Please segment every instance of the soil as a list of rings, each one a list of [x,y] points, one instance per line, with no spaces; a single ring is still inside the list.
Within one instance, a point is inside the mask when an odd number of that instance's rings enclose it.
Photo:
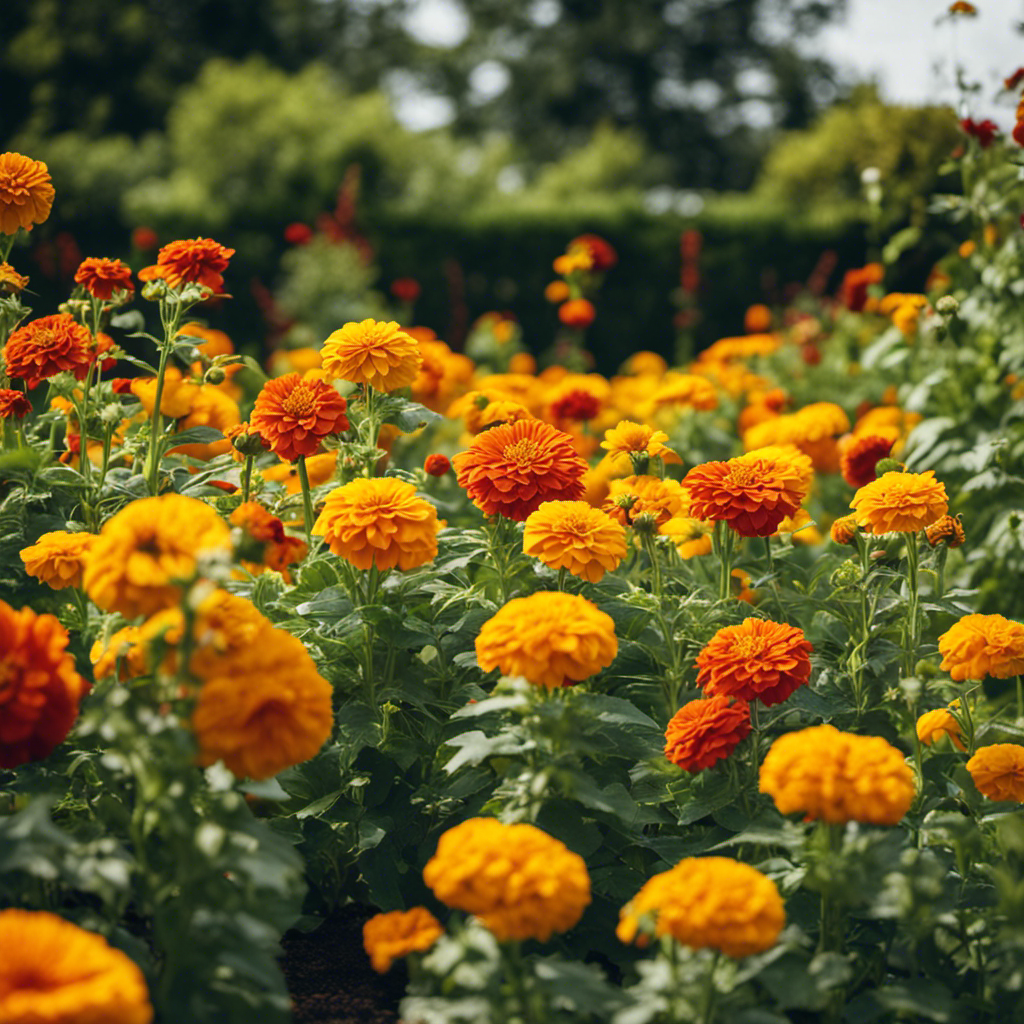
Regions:
[[[362,925],[376,912],[371,908],[359,905],[348,905],[335,911],[313,932],[288,931],[282,938],[284,953],[281,964],[293,1002],[295,1024],[395,1024],[399,1021],[398,1004],[405,990],[406,973],[400,964],[395,965],[387,975],[381,976],[372,969],[362,943]]]

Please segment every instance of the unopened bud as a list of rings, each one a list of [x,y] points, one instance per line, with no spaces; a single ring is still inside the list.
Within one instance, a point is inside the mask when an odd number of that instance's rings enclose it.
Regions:
[[[226,374],[223,368],[219,366],[211,366],[206,372],[204,376],[205,384],[216,385],[222,384],[226,378]]]
[[[266,450],[269,450],[270,445],[257,430],[248,424],[242,424],[240,430],[231,437],[231,442],[235,450],[246,456],[255,456]]]
[[[957,315],[960,305],[957,299],[950,295],[940,297],[936,302],[935,308],[938,313],[945,317],[952,317]]]
[[[638,534],[647,535],[654,535],[657,531],[658,522],[656,514],[649,512],[641,512],[633,519],[631,524],[633,528]]]
[[[905,472],[906,468],[904,464],[898,460],[893,458],[885,458],[878,461],[875,466],[876,477],[879,477],[888,472],[897,472],[901,473]]]
[[[861,581],[863,574],[861,566],[852,560],[846,560],[831,574],[830,583],[835,589],[854,586]]]
[[[830,532],[831,539],[836,543],[842,545],[854,545],[858,530],[858,527],[854,515],[848,515],[839,518],[834,521],[831,527]]]
[[[915,676],[924,679],[930,679],[939,676],[939,668],[934,662],[926,659],[917,660],[914,670]]]

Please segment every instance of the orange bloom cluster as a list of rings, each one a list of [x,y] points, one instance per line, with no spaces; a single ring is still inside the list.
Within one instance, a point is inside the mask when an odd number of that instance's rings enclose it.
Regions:
[[[807,820],[820,819],[832,824],[854,821],[882,825],[896,825],[909,809],[915,795],[914,777],[901,752],[880,737],[862,736],[841,732],[830,725],[822,725],[783,735],[774,742],[763,762],[760,773],[760,791],[770,794],[781,814],[803,813]]]
[[[854,510],[858,525],[870,533],[877,535],[893,532],[916,532],[930,525],[948,512],[947,494],[944,485],[935,479],[934,471],[929,470],[923,473],[887,472],[877,479],[861,487],[856,493],[850,504]]]
[[[596,311],[592,303],[584,298],[569,299],[560,306],[558,312],[559,320],[568,327],[579,329],[584,329],[592,323],[596,316]]]
[[[44,222],[49,216],[55,195],[55,191],[46,164],[17,153],[8,152],[0,154],[0,234],[13,235],[21,228],[30,231],[33,225]]]
[[[758,699],[768,707],[785,701],[799,687],[808,683],[811,669],[810,654],[814,650],[800,629],[789,625],[751,617],[744,620],[742,624],[720,628],[696,658],[698,671],[697,682],[708,696],[723,695],[746,701]]]
[[[83,286],[86,291],[95,298],[105,301],[110,300],[115,291],[135,291],[130,268],[118,259],[89,257],[81,263],[75,274],[74,281]]]
[[[372,387],[380,391],[390,392],[410,385],[415,381],[423,361],[417,342],[395,322],[379,322],[370,318],[360,322],[351,322],[330,334],[321,348],[322,368],[329,376]]]
[[[966,541],[964,529],[959,517],[946,515],[937,520],[925,529],[925,534],[928,543],[932,548],[944,543],[948,548],[956,548],[962,546]]]
[[[1024,673],[1024,625],[999,615],[970,614],[963,617],[938,638],[938,648],[943,657],[940,667],[956,681],[971,680],[982,680],[987,677],[1007,678]]]
[[[363,925],[363,944],[373,967],[378,973],[387,973],[395,960],[414,952],[423,952],[431,948],[443,932],[443,928],[435,917],[425,907],[418,906],[406,911],[395,911],[377,914]]]
[[[349,429],[346,400],[330,385],[317,378],[305,379],[297,372],[267,381],[256,400],[249,422],[269,443],[272,450],[281,458],[290,461],[315,454],[326,437]]]
[[[79,704],[90,685],[76,672],[73,657],[66,651],[69,641],[68,633],[52,614],[38,615],[28,607],[17,611],[0,600],[0,768],[10,769],[22,764],[47,757],[66,737],[78,715]]]
[[[209,238],[196,238],[171,242],[158,251],[157,264],[141,269],[138,274],[140,280],[146,282],[158,279],[164,280],[170,288],[177,290],[191,284],[197,284],[218,293],[223,292],[223,274],[236,251],[223,246]]]
[[[71,372],[76,379],[83,380],[90,368],[93,357],[93,337],[86,328],[76,322],[71,315],[62,313],[39,318],[12,332],[4,347],[3,354],[8,376],[24,379],[28,388],[34,388],[45,379],[64,371]]]
[[[847,271],[844,276],[840,291],[840,300],[850,311],[859,312],[864,309],[868,299],[868,290],[871,285],[879,284],[883,281],[885,272],[883,264],[878,263],[870,263],[865,266]]]
[[[523,420],[495,427],[478,436],[468,450],[457,454],[452,461],[459,485],[464,488],[473,503],[487,515],[500,514],[510,519],[523,521],[546,500],[579,500],[584,492],[582,478],[589,465],[576,453],[570,436],[550,425],[536,420]]]
[[[915,728],[918,738],[923,745],[930,746],[946,735],[956,747],[962,751],[966,749],[962,741],[960,726],[956,718],[948,708],[939,708],[925,713],[918,717]],[[955,701],[952,706],[959,706],[959,701]]]
[[[564,568],[574,575],[593,583],[599,581],[607,571],[613,571],[626,555],[625,531],[622,525],[603,512],[583,502],[552,501],[544,503],[526,519],[523,537],[523,551],[554,569]]]
[[[32,409],[31,402],[23,392],[14,389],[0,388],[0,420],[11,418],[16,419],[23,419]]]
[[[255,576],[268,569],[280,572],[288,583],[291,579],[289,567],[303,560],[308,552],[306,541],[286,535],[282,521],[257,502],[249,501],[238,506],[229,517],[231,525],[241,528],[250,544],[244,542],[239,552],[242,566]],[[254,549],[246,551],[247,546]]]
[[[669,761],[688,772],[696,772],[708,768],[729,755],[750,732],[751,724],[749,704],[724,695],[719,695],[690,701],[677,711],[666,727],[664,754]]]
[[[81,586],[84,562],[95,540],[95,535],[86,532],[70,533],[63,531],[53,531],[41,535],[34,544],[22,549],[19,553],[28,574],[36,577],[55,590]]]
[[[643,475],[609,481],[609,495],[602,507],[603,511],[624,526],[636,524],[639,517],[645,515],[651,516],[655,525],[661,532],[673,518],[685,516],[689,513],[691,504],[689,492],[674,479]]]
[[[618,467],[631,465],[637,456],[643,459],[660,458],[665,464],[682,462],[681,458],[664,443],[668,441],[668,435],[664,432],[642,424],[627,420],[620,420],[616,426],[605,431],[604,439],[599,446],[607,450],[606,458],[611,465]]]
[[[1024,804],[1024,746],[1008,743],[1002,743],[979,748],[966,766],[978,791],[984,796],[997,801],[1012,801]]]
[[[663,384],[654,392],[651,401],[655,409],[666,406],[676,406],[687,407],[697,410],[712,410],[718,407],[718,395],[716,389],[705,377],[694,374],[668,374]]]
[[[682,483],[692,496],[691,513],[696,518],[713,521],[723,521],[738,534],[747,537],[771,536],[785,517],[795,514],[807,493],[800,467],[786,456],[754,451],[723,462],[704,463],[691,469]]]

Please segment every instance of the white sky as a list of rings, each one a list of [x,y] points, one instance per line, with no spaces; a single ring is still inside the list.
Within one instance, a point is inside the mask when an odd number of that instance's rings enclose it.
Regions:
[[[969,113],[976,117],[991,117],[1007,132],[1014,123],[1015,100],[1005,96],[998,103],[992,100],[1002,80],[1024,62],[1024,35],[1014,30],[1015,23],[1024,22],[1024,0],[974,0],[979,16],[935,23],[947,10],[951,0],[849,0],[846,21],[837,23],[807,42],[809,52],[821,54],[857,79],[877,78],[884,96],[892,101],[910,104],[945,102],[957,106],[954,67],[961,65],[968,80],[981,83],[983,89],[969,100]],[[431,45],[446,46],[458,44],[468,28],[464,10],[451,0],[421,0],[407,22],[410,31]],[[442,126],[452,114],[446,100],[418,93],[406,80],[391,84],[399,118],[414,130]],[[555,5],[556,0],[538,0],[538,7]]]

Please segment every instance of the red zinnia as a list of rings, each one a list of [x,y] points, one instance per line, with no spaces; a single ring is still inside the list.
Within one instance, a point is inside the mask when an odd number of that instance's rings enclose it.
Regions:
[[[842,451],[840,458],[840,467],[843,478],[852,487],[859,488],[876,479],[875,465],[879,461],[890,456],[894,440],[875,435],[852,438]]]
[[[542,421],[530,419],[499,425],[479,434],[469,449],[456,455],[453,460],[459,485],[464,488],[472,501],[487,515],[500,514],[517,521],[523,521],[545,501],[555,500],[575,501],[583,498],[586,489],[581,479],[589,468],[586,461],[576,453],[571,436]]]
[[[347,430],[349,425],[346,413],[346,401],[332,386],[316,378],[305,380],[300,373],[291,373],[267,382],[256,399],[250,423],[270,444],[273,451],[283,459],[293,461],[300,456],[309,456],[317,452],[324,437]]]
[[[666,727],[665,757],[685,771],[696,772],[708,768],[729,755],[750,732],[751,726],[749,706],[746,701],[735,701],[729,696],[720,695],[691,701],[678,710]]]
[[[160,249],[156,265],[144,268],[138,274],[140,280],[149,281],[158,278],[165,279],[170,288],[179,289],[186,285],[195,283],[209,288],[215,292],[222,292],[224,283],[222,273],[227,267],[231,257],[235,254],[235,250],[227,248],[207,237],[171,242]]]
[[[14,389],[0,388],[0,420],[9,418],[20,419],[24,418],[32,409],[31,403],[27,396],[22,392]]]
[[[699,670],[697,682],[708,696],[725,695],[748,701],[758,699],[766,706],[772,706],[785,700],[799,687],[808,683],[811,669],[810,656],[813,648],[799,628],[763,619],[747,618],[739,625],[724,627],[717,632],[696,658],[696,665]]]
[[[83,260],[75,274],[75,282],[82,285],[89,294],[103,301],[108,301],[116,290],[134,291],[130,268],[118,259],[112,259],[91,257]]]
[[[558,314],[560,321],[567,326],[577,328],[586,328],[592,323],[596,315],[594,307],[590,301],[581,298],[569,300],[559,307]]]
[[[581,389],[575,389],[562,395],[551,404],[550,409],[552,417],[559,420],[587,421],[593,419],[600,410],[600,401],[595,395],[588,391]]]
[[[91,333],[68,314],[56,314],[35,320],[13,332],[5,345],[3,353],[8,376],[24,379],[29,388],[34,388],[43,380],[63,371],[70,371],[78,381],[85,378],[93,358]]]
[[[986,149],[991,145],[999,133],[998,126],[992,121],[988,119],[977,122],[970,118],[964,118],[960,123],[962,130],[970,136],[976,138],[981,148]]]

